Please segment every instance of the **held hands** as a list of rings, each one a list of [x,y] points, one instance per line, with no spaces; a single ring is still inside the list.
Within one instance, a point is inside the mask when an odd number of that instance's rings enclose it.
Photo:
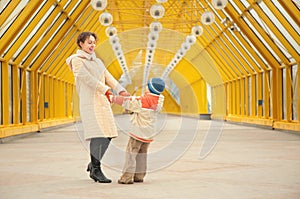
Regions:
[[[129,94],[127,91],[122,91],[118,94],[121,96],[130,96],[130,92]]]
[[[126,91],[121,91],[118,96],[114,95],[110,90],[107,90],[105,94],[105,95],[110,103],[115,103],[121,105],[122,105],[124,98],[128,97],[131,95]]]
[[[110,102],[113,103],[120,105],[122,105],[123,102],[125,97],[123,96],[118,95],[120,96],[112,95],[110,95]]]

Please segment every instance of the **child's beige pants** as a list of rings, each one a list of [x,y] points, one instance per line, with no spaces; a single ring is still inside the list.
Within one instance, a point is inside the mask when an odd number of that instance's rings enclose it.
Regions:
[[[139,141],[131,137],[130,138],[127,145],[126,154],[125,165],[124,163],[123,173],[119,180],[125,183],[131,182],[133,181],[138,182],[142,182],[147,170],[147,154],[148,148],[150,143],[147,143]]]

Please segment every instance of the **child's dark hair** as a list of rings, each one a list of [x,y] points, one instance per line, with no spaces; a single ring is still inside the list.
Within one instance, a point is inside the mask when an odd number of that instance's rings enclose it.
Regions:
[[[80,49],[81,49],[80,42],[83,42],[84,43],[87,38],[91,36],[93,36],[97,42],[97,35],[95,33],[91,32],[83,32],[79,34],[77,38],[77,44]]]

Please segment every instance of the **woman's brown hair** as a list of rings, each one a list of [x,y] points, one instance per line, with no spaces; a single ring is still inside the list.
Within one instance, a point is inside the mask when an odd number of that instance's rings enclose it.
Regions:
[[[77,44],[81,50],[80,42],[83,42],[84,43],[87,38],[91,36],[93,36],[97,42],[97,35],[95,33],[91,32],[83,32],[79,34],[77,38]]]

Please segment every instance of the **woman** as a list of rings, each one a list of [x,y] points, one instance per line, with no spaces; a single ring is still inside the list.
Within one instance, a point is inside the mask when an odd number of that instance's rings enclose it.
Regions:
[[[111,139],[118,136],[117,129],[113,115],[109,99],[109,95],[113,93],[109,90],[112,89],[120,95],[125,96],[129,95],[127,92],[118,82],[106,69],[102,61],[96,57],[94,50],[96,45],[97,37],[95,33],[89,32],[81,32],[77,39],[77,44],[80,49],[73,55],[65,60],[72,70],[74,74],[77,92],[79,96],[80,104],[80,114],[84,130],[84,136],[86,140],[90,140],[90,149],[91,163],[89,163],[87,171],[90,171],[90,176],[95,182],[106,183],[111,183],[110,179],[106,178],[101,169],[101,160],[110,143]]]

